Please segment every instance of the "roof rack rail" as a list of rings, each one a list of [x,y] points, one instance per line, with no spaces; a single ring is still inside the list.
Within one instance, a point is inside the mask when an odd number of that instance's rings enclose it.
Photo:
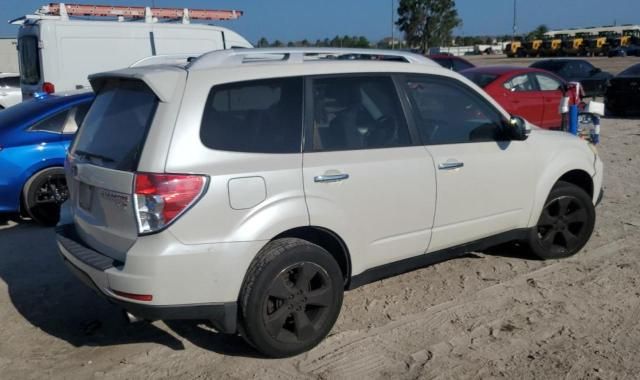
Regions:
[[[330,60],[364,60],[395,61],[409,63],[416,63],[437,66],[433,61],[421,55],[403,51],[360,48],[356,49],[344,48],[318,47],[320,48],[267,48],[217,50],[202,55],[189,64],[189,68],[198,68],[222,66],[236,66],[251,63],[271,63],[280,62],[293,64],[307,61]]]
[[[35,13],[36,16],[58,16],[64,20],[68,20],[70,16],[93,17],[114,17],[121,21],[128,19],[138,20],[143,19],[147,22],[155,22],[160,19],[180,20],[187,25],[192,20],[235,20],[243,15],[243,11],[231,10],[192,9],[184,8],[157,8],[138,6],[118,6],[79,4],[50,3],[40,7]]]

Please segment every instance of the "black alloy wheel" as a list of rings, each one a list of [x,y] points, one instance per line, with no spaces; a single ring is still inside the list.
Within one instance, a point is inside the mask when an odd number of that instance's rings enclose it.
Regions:
[[[577,199],[569,196],[565,196],[552,200],[544,209],[537,227],[538,231],[538,237],[543,248],[555,254],[562,255],[572,251],[577,247],[587,231],[588,219],[587,211],[583,208]]]
[[[583,248],[592,234],[595,223],[595,209],[591,198],[584,190],[573,184],[560,181],[551,192],[543,209],[537,225],[530,231],[529,246],[536,255],[544,259],[554,259],[572,256]]]
[[[333,296],[332,285],[327,273],[323,268],[312,262],[302,262],[290,266],[282,271],[269,286],[264,301],[263,312],[263,320],[271,337],[278,341],[285,343],[298,343],[305,342],[314,337],[328,317]]]
[[[267,243],[258,254],[247,271],[239,300],[240,305],[240,331],[245,340],[263,354],[270,357],[288,357],[302,353],[316,346],[327,336],[338,317],[342,304],[344,288],[344,275],[335,258],[323,248],[310,242],[296,238],[282,238]]]

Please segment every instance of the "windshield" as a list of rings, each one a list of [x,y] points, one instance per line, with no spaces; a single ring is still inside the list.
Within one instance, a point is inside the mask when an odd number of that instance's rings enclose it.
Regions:
[[[480,72],[463,72],[462,75],[463,75],[480,87],[483,88],[487,86],[493,82],[498,78],[497,74],[484,73]]]
[[[143,82],[136,80],[109,79],[99,91],[94,102],[89,110],[75,141],[71,152],[88,160],[113,169],[127,171],[132,171],[136,169],[158,101],[157,97]]]
[[[637,65],[632,66],[621,73],[620,72],[619,76],[640,76],[640,64],[635,64]]]
[[[40,61],[37,36],[26,36],[21,38],[20,39],[18,44],[19,56],[19,63],[22,83],[29,85],[37,85],[40,81]]]

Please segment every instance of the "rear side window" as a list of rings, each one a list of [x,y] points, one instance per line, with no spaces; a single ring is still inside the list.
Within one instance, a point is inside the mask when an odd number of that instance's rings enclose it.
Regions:
[[[38,39],[34,36],[21,37],[18,44],[21,79],[22,83],[29,85],[34,85],[40,83],[40,62],[38,44]]]
[[[63,128],[67,119],[67,116],[69,111],[65,110],[38,122],[29,128],[29,132],[30,131],[34,132],[39,131],[55,133],[62,133]]]
[[[78,133],[71,152],[101,166],[124,171],[135,171],[158,103],[157,97],[142,81],[130,80],[111,79],[107,81],[97,94]]]
[[[346,77],[340,77],[318,78],[313,80],[313,151],[325,151],[375,149],[409,146],[412,144],[398,96],[392,79],[387,76],[366,76]]]
[[[219,150],[258,153],[301,153],[303,100],[302,78],[294,77],[241,82],[217,86],[210,91],[204,111],[200,133],[202,143],[209,148]]]

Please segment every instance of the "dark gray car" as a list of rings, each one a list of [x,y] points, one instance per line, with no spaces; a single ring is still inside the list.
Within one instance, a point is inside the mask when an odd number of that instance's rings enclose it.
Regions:
[[[593,66],[590,62],[580,59],[549,59],[535,62],[530,67],[546,70],[554,73],[569,82],[580,82],[585,92],[586,96],[603,96],[606,89],[607,82],[613,77],[613,75],[598,68]]]

